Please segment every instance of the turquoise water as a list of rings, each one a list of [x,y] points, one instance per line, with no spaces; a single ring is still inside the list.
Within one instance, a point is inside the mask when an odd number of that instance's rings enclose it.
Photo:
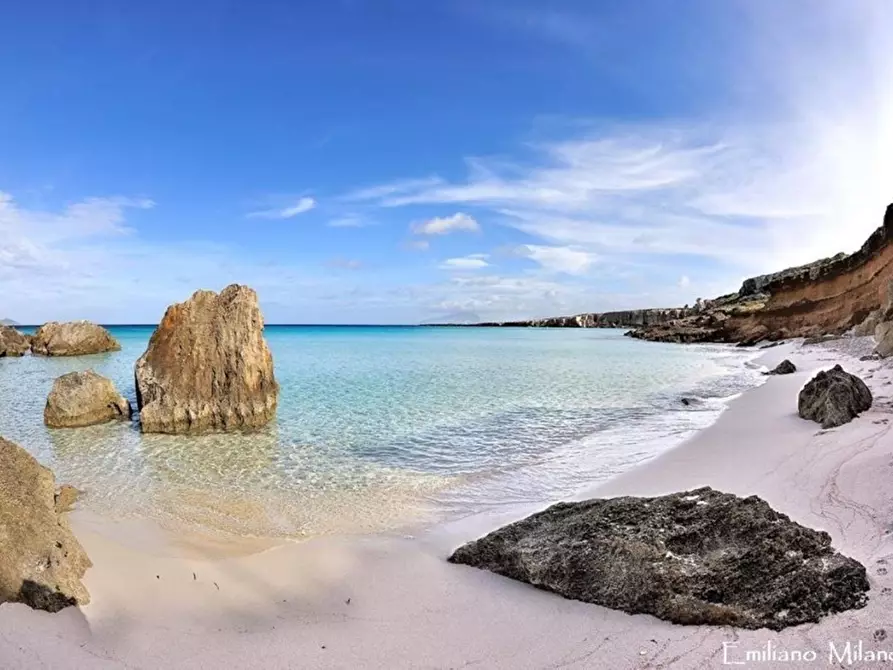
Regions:
[[[146,347],[152,327],[110,327],[123,346],[121,352],[85,357],[0,359],[0,434],[21,444],[56,471],[57,479],[84,489],[83,507],[116,517],[151,517],[162,521],[249,534],[295,536],[395,528],[421,514],[462,515],[492,506],[555,500],[651,457],[713,421],[728,397],[758,383],[758,374],[743,363],[754,354],[722,346],[683,346],[646,343],[627,338],[618,330],[583,330],[268,326],[266,333],[281,388],[277,421],[258,433],[193,437],[140,434],[137,425],[111,424],[80,429],[48,430],[42,423],[42,408],[55,376],[89,367],[110,378],[135,407],[133,364]],[[687,407],[679,401],[683,394],[700,400]]]

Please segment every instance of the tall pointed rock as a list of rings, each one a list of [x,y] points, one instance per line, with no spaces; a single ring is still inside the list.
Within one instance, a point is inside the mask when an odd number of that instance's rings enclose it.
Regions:
[[[150,340],[147,350],[138,360],[135,367],[137,397],[142,432],[163,433],[197,433],[215,430],[230,431],[262,427],[275,416],[279,387],[274,376],[272,356],[263,335],[263,319],[255,291],[246,286],[230,285],[218,294],[211,291],[197,291],[187,301],[170,306]]]

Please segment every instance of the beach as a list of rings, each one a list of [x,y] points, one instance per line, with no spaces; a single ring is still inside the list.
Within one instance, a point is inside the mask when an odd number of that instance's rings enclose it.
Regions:
[[[110,533],[103,519],[73,512],[71,524],[94,564],[84,579],[93,601],[52,615],[9,603],[0,608],[0,654],[4,668],[207,668],[230,667],[285,668],[594,668],[713,668],[733,661],[738,667],[833,667],[864,664],[868,652],[893,651],[887,630],[893,631],[893,579],[887,561],[893,560],[893,509],[885,488],[893,469],[893,438],[890,434],[893,370],[884,361],[855,358],[864,349],[839,340],[812,346],[790,343],[765,350],[757,362],[770,368],[787,357],[799,367],[795,374],[774,378],[733,400],[718,421],[685,443],[624,474],[576,496],[655,495],[707,485],[743,496],[756,494],[799,523],[829,532],[837,549],[865,564],[871,584],[868,606],[779,632],[673,625],[645,615],[632,615],[566,599],[483,571],[448,564],[445,559],[456,546],[535,510],[521,506],[507,513],[477,515],[407,535],[331,536],[298,543],[249,541],[221,547],[199,538],[173,538],[148,524]],[[837,363],[863,378],[875,395],[872,409],[847,425],[828,431],[796,415],[798,389],[819,370]],[[780,650],[799,653],[802,661],[781,660]]]

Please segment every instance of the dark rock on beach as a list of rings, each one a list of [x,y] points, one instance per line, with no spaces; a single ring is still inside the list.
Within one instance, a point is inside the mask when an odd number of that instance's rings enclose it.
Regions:
[[[66,323],[52,322],[46,323],[38,329],[32,338],[31,347],[33,354],[47,356],[75,356],[102,353],[120,350],[120,345],[104,327],[87,321],[76,321]]]
[[[34,608],[55,612],[67,606],[89,603],[89,595],[81,580],[91,562],[68,526],[65,517],[58,511],[54,477],[51,471],[40,465],[26,450],[0,437],[0,602],[21,602]],[[59,491],[65,501],[71,500],[70,493]]]
[[[786,375],[796,372],[796,367],[789,359],[785,359],[772,370],[762,373],[765,375]]]
[[[197,433],[212,430],[228,431],[262,427],[275,416],[279,387],[274,376],[272,356],[263,335],[263,320],[256,293],[247,286],[231,285],[218,294],[210,291],[198,291],[187,301],[169,307],[135,368],[136,385],[141,427],[144,432],[173,433]]]
[[[709,624],[776,630],[821,619],[824,615],[864,607],[869,584],[863,565],[833,550],[829,534],[800,526],[756,496],[743,498],[706,488],[652,498],[624,497],[557,504],[460,547],[448,561],[481,568],[575,599],[635,614],[649,614],[674,623],[689,625]]]
[[[9,326],[0,326],[0,357],[19,357],[27,353],[31,346],[31,341],[29,336],[23,334],[14,328]]]
[[[871,408],[873,400],[872,395],[866,384],[858,377],[846,372],[839,364],[828,370],[819,372],[800,392],[798,400],[798,410],[800,417],[818,422],[825,429],[836,427],[847,423],[864,411]]]
[[[111,381],[91,370],[80,372],[71,372],[56,379],[47,400],[44,411],[44,421],[47,426],[54,428],[80,427],[103,423],[113,420],[129,420],[131,416],[131,404],[120,395]]]

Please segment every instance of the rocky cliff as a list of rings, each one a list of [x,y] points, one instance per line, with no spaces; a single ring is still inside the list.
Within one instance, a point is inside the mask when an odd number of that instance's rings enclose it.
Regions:
[[[693,307],[646,309],[582,314],[529,320],[470,324],[475,326],[571,328],[616,327],[631,328],[630,336],[645,340],[685,343],[696,342],[733,342],[752,344],[758,341],[843,333],[855,327],[857,333],[872,334],[879,325],[888,327],[893,354],[893,205],[889,205],[882,224],[854,254],[843,253],[807,264],[744,280],[738,292],[703,301],[699,299]]]
[[[570,316],[562,316],[537,319],[497,322],[486,322],[471,324],[442,324],[454,326],[493,327],[533,327],[556,328],[606,328],[639,327],[665,323],[698,313],[701,309],[700,304],[695,307],[669,308],[655,308],[597,313],[586,313]]]
[[[893,276],[893,209],[893,204],[887,208],[883,223],[854,254],[841,254],[809,264],[745,280],[738,293],[719,298],[699,314],[653,326],[647,326],[631,331],[630,336],[649,340],[683,342],[710,341],[753,343],[761,339],[773,340],[829,334],[840,334],[865,322],[883,319],[882,309],[888,298],[888,284]]]

